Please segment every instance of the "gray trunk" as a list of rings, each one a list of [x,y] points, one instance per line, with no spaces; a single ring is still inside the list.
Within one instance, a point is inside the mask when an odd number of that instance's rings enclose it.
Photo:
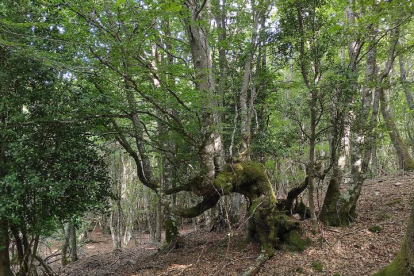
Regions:
[[[69,226],[69,231],[68,229],[69,234],[70,246],[70,250],[71,262],[74,262],[78,260],[77,249],[77,243],[76,228],[74,224],[75,223],[70,223]]]
[[[63,225],[63,232],[65,240],[62,246],[61,254],[62,254],[61,262],[62,266],[66,266],[69,262],[68,257],[68,252],[70,237],[69,228],[69,224],[65,225],[67,226]]]
[[[244,73],[242,81],[242,85],[240,95],[240,112],[241,132],[242,144],[240,145],[239,152],[241,158],[250,159],[250,154],[249,150],[251,135],[251,123],[253,108],[254,101],[256,97],[256,92],[253,85],[250,85],[252,72],[252,66],[253,58],[257,45],[259,26],[260,20],[264,13],[264,8],[260,7],[255,7],[255,3],[252,1],[253,17],[253,21],[252,34],[251,38],[250,45],[246,54],[246,59],[244,67]],[[250,96],[248,92],[249,87],[251,91]],[[260,10],[255,10],[258,8]]]
[[[190,15],[188,29],[188,34],[193,64],[195,70],[196,76],[195,84],[200,94],[201,103],[201,126],[200,130],[201,136],[201,144],[199,150],[200,167],[204,176],[200,189],[200,193],[204,193],[212,190],[216,170],[221,170],[222,157],[225,158],[222,152],[221,137],[219,133],[215,131],[218,118],[215,110],[217,109],[217,102],[215,98],[215,83],[212,68],[212,63],[210,47],[207,39],[208,29],[199,23],[203,19],[202,15],[206,12],[202,11],[207,1],[191,0],[185,1]]]
[[[404,170],[414,170],[414,160],[410,155],[408,149],[404,143],[402,139],[398,129],[395,123],[393,115],[391,111],[388,103],[388,99],[384,88],[380,87],[380,92],[381,112],[386,126],[391,139],[391,141],[394,146],[399,159]]]
[[[401,53],[399,57],[400,73],[400,80],[403,87],[406,98],[407,103],[410,110],[410,111],[414,111],[414,98],[412,94],[411,93],[410,84],[411,83],[407,82],[407,74],[405,68],[405,56],[402,54]],[[413,118],[414,120],[414,112],[411,113]]]

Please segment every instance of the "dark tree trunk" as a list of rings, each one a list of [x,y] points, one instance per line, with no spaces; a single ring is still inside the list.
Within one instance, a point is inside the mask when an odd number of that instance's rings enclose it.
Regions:
[[[8,227],[8,223],[6,219],[1,219],[0,222],[0,276],[12,276],[14,275],[11,270],[10,266],[9,249],[9,238]]]

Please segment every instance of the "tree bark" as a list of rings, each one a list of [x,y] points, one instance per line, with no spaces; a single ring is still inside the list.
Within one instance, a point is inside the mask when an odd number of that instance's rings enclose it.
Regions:
[[[414,99],[413,95],[410,90],[410,84],[407,80],[407,73],[405,69],[405,63],[406,65],[405,56],[401,53],[399,57],[400,73],[400,80],[402,84],[405,93],[407,104],[409,108],[411,115],[412,116],[408,116],[407,129],[408,127],[408,135],[411,141],[411,144],[412,156],[414,156],[414,103]],[[411,120],[409,119],[412,118]]]
[[[225,170],[218,174],[213,184],[218,193],[206,194],[201,202],[194,206],[189,208],[174,210],[177,215],[184,218],[193,218],[214,207],[217,203],[221,196],[237,193],[244,195],[248,200],[248,216],[252,218],[249,222],[249,228],[247,240],[257,239],[261,243],[262,250],[267,257],[273,256],[275,247],[280,245],[279,241],[286,241],[289,245],[293,241],[290,232],[300,229],[297,221],[291,220],[286,214],[285,205],[279,206],[271,184],[268,179],[264,166],[261,163],[247,162],[227,164]],[[298,239],[297,233],[293,235]],[[203,181],[200,178],[199,182]]]
[[[250,84],[252,72],[252,68],[253,58],[257,45],[259,27],[261,19],[264,15],[265,8],[261,7],[257,7],[253,0],[252,2],[253,16],[253,21],[252,34],[249,48],[246,57],[244,68],[244,74],[242,80],[242,85],[240,93],[240,110],[241,134],[242,142],[239,149],[240,158],[247,160],[250,160],[250,152],[251,126],[252,113],[253,109],[253,105],[256,95],[256,91],[253,89],[251,89],[250,98],[248,92],[249,87],[253,87]]]
[[[404,143],[398,130],[395,124],[395,122],[389,106],[387,96],[384,88],[382,84],[383,82],[388,76],[392,68],[393,62],[395,58],[395,50],[398,42],[399,36],[398,30],[394,30],[392,34],[391,49],[390,47],[388,59],[383,73],[379,78],[379,88],[380,102],[381,112],[386,126],[392,142],[396,150],[396,152],[404,170],[414,170],[414,159],[410,155],[408,149]]]
[[[0,222],[0,276],[14,276],[14,275],[11,270],[10,266],[9,249],[9,240],[8,225],[8,221],[5,219],[1,219]]]
[[[215,146],[215,141],[221,142],[221,138],[220,134],[214,131],[216,121],[214,111],[216,102],[214,98],[215,92],[215,83],[212,68],[212,63],[210,47],[207,39],[208,29],[201,25],[203,10],[206,1],[192,0],[186,0],[185,4],[190,14],[187,27],[193,64],[196,74],[195,84],[200,94],[201,116],[201,124],[200,128],[201,138],[201,144],[199,148],[199,155],[201,171],[204,177],[200,187],[200,192],[204,193],[212,190],[216,170],[220,171],[221,168],[216,168],[215,157],[219,148]]]
[[[414,170],[414,159],[410,155],[408,149],[404,143],[402,139],[398,129],[395,123],[393,115],[391,112],[386,93],[384,88],[382,86],[380,89],[380,101],[381,111],[382,115],[393,145],[394,145],[396,152],[404,170],[411,171],[409,170]]]
[[[70,252],[71,258],[71,262],[74,262],[78,260],[77,249],[77,241],[76,230],[76,226],[73,224],[75,223],[70,223],[69,226],[70,247],[71,251]]]
[[[69,262],[68,257],[69,239],[70,239],[69,229],[69,225],[67,224],[65,228],[65,224],[63,224],[62,227],[63,227],[64,241],[61,251],[62,256],[61,261],[62,266],[66,266]]]
[[[149,189],[145,189],[148,191],[144,192],[144,197],[146,212],[146,217],[149,234],[152,241],[155,241],[155,227],[152,204],[151,203],[152,199],[151,192]]]
[[[402,54],[401,53],[399,57],[400,75],[400,80],[403,87],[406,98],[407,103],[410,110],[411,112],[412,110],[412,114],[411,114],[414,120],[414,98],[410,90],[410,85],[407,81],[407,75],[405,67],[406,60],[405,62],[405,56]]]
[[[316,103],[317,105],[316,91],[311,91],[312,96],[311,103],[310,109],[311,107],[311,116],[310,129],[311,133],[309,139],[309,152],[308,175],[309,203],[310,213],[311,211],[312,229],[313,233],[317,233],[317,218],[315,212],[314,194],[314,190],[315,168],[314,170],[315,164],[315,156],[316,134]]]

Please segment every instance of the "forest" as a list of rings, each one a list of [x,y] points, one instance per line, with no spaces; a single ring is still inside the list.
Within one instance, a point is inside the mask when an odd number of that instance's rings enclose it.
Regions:
[[[0,0],[0,276],[161,275],[247,275],[414,276],[414,0]]]

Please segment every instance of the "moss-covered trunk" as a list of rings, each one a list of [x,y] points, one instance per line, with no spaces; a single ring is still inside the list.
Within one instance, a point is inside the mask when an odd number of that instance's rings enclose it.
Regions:
[[[299,230],[299,226],[298,222],[293,220],[287,215],[286,204],[278,204],[277,200],[264,168],[262,164],[249,161],[244,162],[238,162],[226,165],[223,171],[218,174],[214,182],[214,187],[215,193],[203,195],[203,200],[195,206],[185,209],[175,210],[175,214],[182,217],[195,217],[201,214],[205,211],[215,206],[221,196],[233,193],[239,193],[245,196],[249,200],[248,213],[249,221],[248,240],[259,240],[264,254],[269,257],[273,255],[275,247],[280,245],[282,241],[286,241],[290,244],[293,245],[299,241],[298,232],[292,236],[289,232]],[[192,182],[192,188],[197,187],[196,177]],[[203,183],[203,179],[199,179],[197,183]],[[299,190],[303,190],[303,184]],[[293,236],[294,241],[291,241]]]
[[[338,213],[338,203],[341,195],[340,190],[340,184],[337,179],[333,177],[330,181],[328,187],[325,197],[320,216],[320,220],[326,224],[333,226],[337,226],[341,225],[341,217]]]
[[[166,215],[165,220],[165,244],[168,245],[176,241],[179,235],[178,227],[177,227],[175,218],[174,217],[170,215]]]
[[[404,238],[402,246],[397,256],[390,265],[374,275],[375,276],[414,276],[414,204],[413,204],[409,221],[405,238]]]

